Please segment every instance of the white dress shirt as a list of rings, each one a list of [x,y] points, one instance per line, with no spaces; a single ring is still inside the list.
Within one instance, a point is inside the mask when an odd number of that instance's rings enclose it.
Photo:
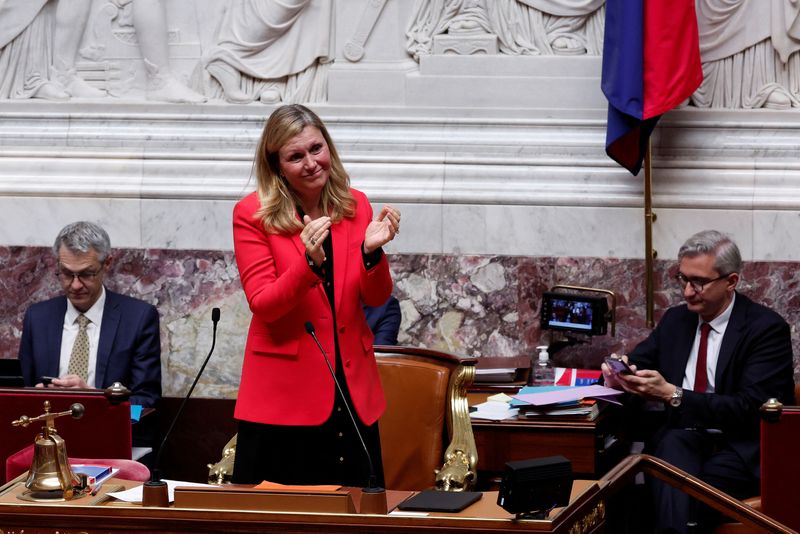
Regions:
[[[87,333],[89,341],[89,355],[87,385],[91,388],[95,388],[96,374],[96,366],[101,324],[106,296],[104,286],[99,298],[89,310],[83,314],[91,321],[87,325]],[[67,302],[67,309],[65,314],[62,335],[59,368],[59,378],[67,374],[73,346],[79,330],[77,319],[80,313],[68,299]]]
[[[708,383],[706,392],[711,393],[715,392],[715,379],[716,369],[723,337],[729,321],[735,300],[735,291],[732,300],[723,312],[709,323],[710,327],[707,343],[706,362]],[[694,343],[688,360],[682,385],[683,389],[694,390],[695,378],[700,339],[700,327],[704,320],[699,317]]]

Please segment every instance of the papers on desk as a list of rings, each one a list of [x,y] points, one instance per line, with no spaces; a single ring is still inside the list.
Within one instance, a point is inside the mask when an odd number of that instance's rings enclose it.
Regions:
[[[141,503],[143,498],[143,486],[140,485],[129,489],[122,491],[108,493],[109,496],[125,502],[136,503]],[[168,489],[168,498],[169,502],[174,502],[174,491],[176,487],[218,487],[213,485],[198,483],[169,480],[163,480],[167,483]]]
[[[562,403],[573,402],[588,398],[618,404],[622,403],[615,398],[623,392],[595,384],[590,386],[564,387],[560,386],[524,387],[517,395],[513,395],[512,406],[521,406],[527,404],[540,407]]]
[[[519,409],[510,406],[509,402],[499,401],[488,401],[474,406],[475,411],[470,412],[471,419],[478,419],[498,421],[508,419],[513,419],[518,415]]]
[[[509,383],[515,381],[517,374],[517,368],[475,368],[475,383]]]

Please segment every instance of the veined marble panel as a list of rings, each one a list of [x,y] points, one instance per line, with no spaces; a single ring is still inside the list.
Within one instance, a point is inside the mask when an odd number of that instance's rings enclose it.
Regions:
[[[540,294],[559,283],[612,290],[616,295],[616,334],[581,339],[579,343],[554,353],[554,361],[561,366],[598,367],[604,355],[612,351],[625,354],[650,331],[645,324],[644,261],[595,257],[590,258],[389,253],[389,260],[402,313],[399,343],[476,356],[533,356],[537,345],[560,339],[539,327]],[[107,282],[110,288],[145,300],[158,307],[161,319],[163,384],[166,396],[184,395],[211,346],[211,308],[221,308],[215,352],[195,392],[196,396],[236,397],[250,313],[240,285],[232,253],[207,250],[118,249]],[[58,294],[59,287],[54,275],[54,258],[50,250],[42,247],[0,247],[0,259],[5,268],[0,278],[0,289],[6,297],[0,301],[0,358],[16,358],[24,312],[29,304]],[[797,355],[800,343],[796,325],[800,324],[800,300],[797,262],[746,262],[740,289],[753,298],[774,308],[792,325],[792,340]],[[667,307],[679,302],[682,294],[674,282],[675,260],[656,261],[655,293],[656,321]]]

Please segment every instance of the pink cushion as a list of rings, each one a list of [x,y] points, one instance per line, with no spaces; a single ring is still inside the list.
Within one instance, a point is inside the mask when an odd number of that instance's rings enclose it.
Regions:
[[[96,464],[109,465],[120,470],[113,476],[117,478],[144,482],[150,479],[150,471],[145,465],[137,461],[126,459],[105,459],[69,458],[70,464]],[[29,469],[33,459],[33,444],[13,454],[6,459],[6,482],[10,481]]]

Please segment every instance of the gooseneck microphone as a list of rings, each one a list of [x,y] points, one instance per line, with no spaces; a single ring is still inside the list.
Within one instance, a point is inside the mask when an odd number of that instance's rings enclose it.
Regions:
[[[212,308],[212,315],[213,328],[212,335],[212,343],[211,348],[193,382],[188,392],[184,398],[166,433],[165,434],[157,453],[150,481],[145,482],[143,490],[143,506],[168,506],[167,487],[166,483],[160,478],[160,468],[162,455],[169,437],[181,415],[187,402],[200,378],[214,351],[216,339],[217,325],[220,319],[220,308]]]
[[[371,456],[356,422],[351,408],[345,397],[340,384],[332,368],[327,355],[317,337],[312,323],[309,320],[305,325],[306,332],[313,338],[323,357],[332,378],[345,406],[365,454],[368,463],[369,473],[369,478],[367,486],[363,491],[370,493],[380,493],[385,491],[382,487],[377,486],[377,478],[375,473],[374,466]]]

